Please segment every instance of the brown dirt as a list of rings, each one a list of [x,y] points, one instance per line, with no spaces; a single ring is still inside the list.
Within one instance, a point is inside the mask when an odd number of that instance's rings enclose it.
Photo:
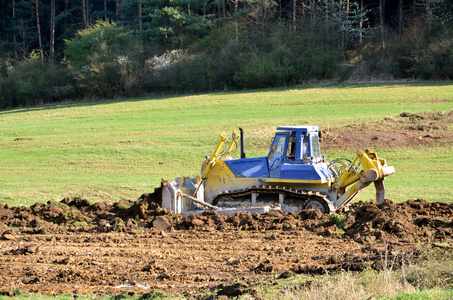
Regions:
[[[449,147],[453,146],[453,111],[447,113],[443,112],[428,112],[416,114],[404,112],[397,116],[392,118],[386,118],[382,121],[371,123],[350,125],[345,127],[328,129],[323,130],[322,145],[324,150],[335,148],[343,148],[362,149],[367,147],[374,148],[383,147],[387,148],[392,147],[400,147],[409,146],[414,147],[436,143]]]
[[[285,278],[298,274],[314,275],[339,272],[343,270],[360,271],[370,265],[377,269],[384,268],[386,253],[390,260],[416,259],[420,251],[443,246],[449,252],[453,233],[453,204],[427,202],[423,200],[410,200],[400,204],[387,200],[379,208],[374,202],[352,204],[342,230],[332,223],[330,217],[315,211],[306,210],[299,214],[274,212],[263,215],[240,212],[233,216],[225,216],[209,211],[200,216],[191,216],[184,219],[179,215],[163,210],[153,201],[159,197],[159,190],[152,194],[146,194],[136,201],[123,200],[114,204],[103,202],[92,204],[81,198],[64,199],[60,202],[38,203],[29,207],[12,207],[0,204],[0,294],[12,295],[18,290],[29,293],[58,294],[73,293],[117,294],[131,290],[147,293],[158,290],[204,298],[199,294],[217,288],[219,295],[236,296],[245,292],[256,293],[252,284],[260,279]]]

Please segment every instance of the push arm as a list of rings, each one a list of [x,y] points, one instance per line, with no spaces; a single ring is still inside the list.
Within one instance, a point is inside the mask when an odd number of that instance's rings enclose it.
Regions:
[[[393,166],[387,166],[385,160],[378,158],[376,153],[369,150],[368,148],[363,151],[359,150],[354,160],[341,175],[338,181],[333,185],[337,190],[338,195],[340,196],[335,202],[335,206],[338,209],[349,203],[359,192],[373,182],[375,183],[376,191],[376,199],[379,204],[383,203],[385,196],[385,189],[383,181],[385,177],[394,173],[395,171]],[[358,160],[360,162],[361,170],[357,171],[359,166],[355,165]],[[354,184],[346,191],[344,190],[352,184]]]

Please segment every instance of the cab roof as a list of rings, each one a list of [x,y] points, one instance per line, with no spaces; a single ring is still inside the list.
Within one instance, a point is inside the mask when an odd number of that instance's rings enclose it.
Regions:
[[[304,133],[309,132],[316,132],[319,130],[318,126],[280,126],[282,127],[277,127],[277,130],[284,131],[296,131]]]

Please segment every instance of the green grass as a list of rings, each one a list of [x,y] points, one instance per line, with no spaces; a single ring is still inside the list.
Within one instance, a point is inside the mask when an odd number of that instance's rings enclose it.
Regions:
[[[379,300],[444,300],[453,299],[453,290],[445,290],[435,289],[433,290],[425,290],[417,292],[411,293],[404,293],[402,294],[389,297],[382,298]]]
[[[66,196],[80,196],[93,201],[106,200],[117,201],[123,198],[134,199],[160,185],[161,178],[170,179],[180,176],[194,176],[199,173],[202,160],[212,153],[218,142],[218,135],[225,130],[228,134],[241,125],[247,133],[246,150],[248,157],[267,155],[268,148],[276,127],[280,125],[318,125],[323,128],[378,121],[404,112],[449,111],[453,110],[453,82],[418,82],[416,83],[332,85],[314,85],[289,88],[133,99],[113,100],[98,102],[69,103],[30,108],[0,111],[0,176],[2,180],[0,187],[0,202],[12,205],[29,205],[37,201],[60,200]],[[452,201],[452,195],[448,189],[453,183],[452,172],[453,158],[449,149],[443,149],[441,145],[414,149],[378,149],[380,155],[396,168],[396,174],[391,176],[386,182],[388,198],[398,201],[421,197],[427,200]],[[335,150],[324,154],[329,157],[347,157],[352,159],[355,154],[349,151]],[[369,189],[358,198],[368,200],[373,197],[374,192]]]
[[[297,275],[292,278],[258,282],[249,287],[255,289],[263,299],[374,299],[388,300],[411,299],[417,300],[426,299],[453,299],[453,258],[450,254],[440,251],[423,253],[423,259],[414,263],[406,261],[398,269],[394,269],[392,261],[388,261],[384,270],[378,272],[370,268],[360,273],[345,271],[335,275],[331,275],[311,276]],[[248,295],[240,297],[241,300],[254,299]]]

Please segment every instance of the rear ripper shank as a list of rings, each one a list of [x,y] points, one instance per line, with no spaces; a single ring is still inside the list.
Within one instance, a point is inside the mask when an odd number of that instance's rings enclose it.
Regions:
[[[377,153],[368,149],[358,150],[353,161],[342,159],[330,161],[321,156],[319,140],[320,133],[317,126],[286,126],[278,128],[267,156],[250,158],[245,158],[244,147],[245,143],[244,134],[241,127],[241,159],[234,159],[230,156],[237,148],[239,134],[234,130],[230,146],[226,146],[227,138],[224,133],[220,135],[220,141],[212,156],[207,156],[202,165],[201,174],[195,177],[179,177],[164,186],[162,192],[162,208],[186,215],[201,213],[207,209],[213,209],[224,214],[233,214],[237,211],[245,211],[262,213],[277,209],[288,211],[299,212],[304,209],[318,209],[324,213],[332,213],[338,211],[349,203],[365,188],[373,182],[376,189],[376,199],[379,204],[383,203],[385,195],[384,181],[386,176],[393,174],[395,170],[393,166],[387,166],[385,159],[378,158]]]

